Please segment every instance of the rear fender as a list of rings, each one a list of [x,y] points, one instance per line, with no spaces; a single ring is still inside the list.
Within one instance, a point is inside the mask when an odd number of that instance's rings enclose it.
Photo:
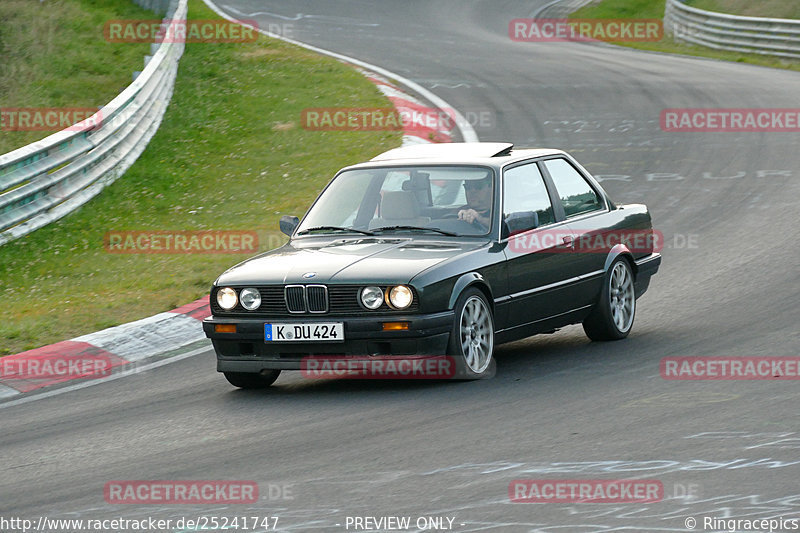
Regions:
[[[627,246],[623,244],[616,244],[609,252],[604,265],[604,272],[607,274],[611,266],[616,259],[621,256],[626,258],[633,272],[635,280],[637,269],[633,254]]]

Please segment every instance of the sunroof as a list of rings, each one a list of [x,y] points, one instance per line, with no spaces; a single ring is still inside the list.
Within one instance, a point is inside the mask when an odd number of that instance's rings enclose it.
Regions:
[[[419,144],[393,149],[374,157],[371,161],[378,161],[402,159],[456,158],[461,157],[492,157],[504,155],[508,155],[513,147],[513,143],[443,143]]]

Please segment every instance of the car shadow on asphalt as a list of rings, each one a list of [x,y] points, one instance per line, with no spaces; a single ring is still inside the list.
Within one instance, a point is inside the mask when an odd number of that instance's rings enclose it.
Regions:
[[[551,335],[539,335],[499,346],[495,349],[496,371],[494,377],[470,381],[450,379],[392,379],[306,378],[299,372],[285,371],[271,387],[257,390],[232,389],[229,393],[231,398],[242,398],[323,396],[330,397],[340,396],[352,400],[355,394],[364,399],[391,396],[401,399],[408,397],[419,397],[421,393],[433,396],[453,392],[459,395],[463,392],[490,391],[519,382],[528,382],[549,375],[568,373],[588,365],[620,364],[635,358],[647,341],[633,337],[617,342],[600,343],[588,341],[579,326],[571,326]]]

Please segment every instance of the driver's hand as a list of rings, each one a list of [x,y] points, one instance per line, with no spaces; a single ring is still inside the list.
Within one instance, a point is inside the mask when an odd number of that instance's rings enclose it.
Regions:
[[[471,209],[463,209],[458,212],[458,217],[459,219],[471,224],[476,223],[481,226],[488,228],[489,221],[488,217],[482,215],[475,210],[470,208]]]
[[[473,223],[477,218],[478,220],[479,214],[473,209],[463,209],[458,212],[458,219],[463,220],[469,223]]]

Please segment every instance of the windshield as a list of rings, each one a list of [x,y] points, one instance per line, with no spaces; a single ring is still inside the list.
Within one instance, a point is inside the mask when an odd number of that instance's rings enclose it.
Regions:
[[[297,232],[303,234],[342,233],[346,231],[379,233],[417,233],[427,231],[433,233],[472,236],[488,234],[491,228],[494,193],[494,173],[490,168],[470,166],[414,166],[352,170],[343,172],[329,185],[309,211]]]

